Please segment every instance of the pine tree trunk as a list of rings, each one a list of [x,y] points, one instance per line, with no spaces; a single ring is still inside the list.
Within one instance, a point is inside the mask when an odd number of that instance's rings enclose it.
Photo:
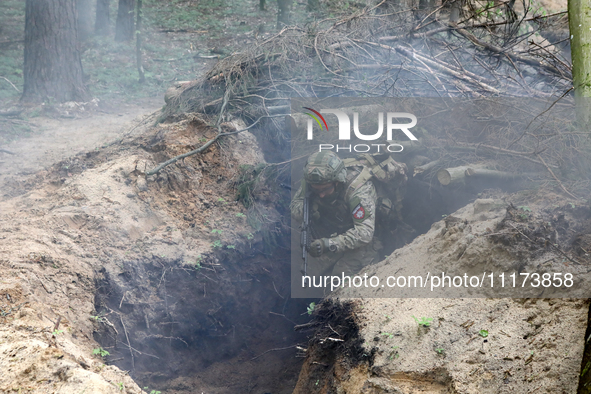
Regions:
[[[24,86],[21,101],[28,102],[39,102],[45,100],[53,100],[58,102],[75,101],[86,101],[89,97],[83,82],[83,75],[81,61],[77,43],[77,18],[75,4],[75,0],[26,0],[24,66]]]
[[[128,41],[132,39],[134,35],[134,16],[135,0],[119,0],[118,12],[117,17],[116,24],[115,41]]]
[[[100,35],[108,35],[110,28],[110,0],[97,0],[96,12],[95,29],[95,34]]]

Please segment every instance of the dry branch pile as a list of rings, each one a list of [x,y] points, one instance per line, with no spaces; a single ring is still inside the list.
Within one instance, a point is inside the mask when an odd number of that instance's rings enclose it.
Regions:
[[[519,14],[503,2],[468,2],[458,11],[450,1],[433,8],[415,6],[412,0],[397,2],[385,0],[342,18],[330,18],[299,26],[286,27],[276,34],[222,60],[200,80],[184,84],[167,97],[167,116],[177,113],[194,112],[218,113],[227,100],[227,109],[253,116],[269,113],[269,108],[287,104],[288,97],[407,97],[428,96],[432,97],[531,96],[560,96],[572,86],[569,62],[562,57],[559,48],[540,37],[539,30],[551,24],[564,24],[565,15],[538,16],[525,1]]]
[[[556,33],[562,31],[568,37],[565,12],[547,15],[541,10],[534,11],[526,0],[521,3],[459,0],[431,7],[412,0],[397,2],[383,0],[347,16],[316,21],[303,26],[291,26],[221,61],[201,79],[186,83],[168,92],[165,118],[191,111],[214,115],[219,121],[229,114],[240,116],[251,122],[264,116],[289,112],[289,97],[439,97],[471,100],[474,118],[495,119],[499,113],[507,113],[502,125],[484,122],[481,130],[455,122],[453,117],[442,127],[425,130],[422,149],[413,154],[430,160],[419,164],[418,172],[433,177],[439,169],[480,163],[482,169],[503,172],[489,172],[484,175],[513,179],[516,171],[532,179],[549,181],[571,195],[567,188],[579,188],[581,180],[588,186],[590,141],[588,134],[575,129],[570,115],[559,116],[556,105],[565,103],[572,86],[570,63],[564,50],[569,44]],[[515,109],[509,114],[504,103],[488,103],[484,97],[538,97],[546,102],[529,107],[517,100]],[[275,118],[264,124],[269,135],[281,136],[286,131],[283,122]],[[534,117],[553,107],[552,116]],[[551,44],[542,34],[557,41]],[[526,115],[519,121],[519,111]]]

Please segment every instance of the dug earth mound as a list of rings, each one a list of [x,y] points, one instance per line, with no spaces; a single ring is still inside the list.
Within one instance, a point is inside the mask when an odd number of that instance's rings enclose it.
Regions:
[[[247,132],[229,136],[203,153],[168,167],[156,176],[146,177],[146,171],[170,157],[193,149],[217,133],[197,116],[189,115],[175,122],[153,126],[155,118],[137,126],[132,133],[106,147],[72,157],[30,177],[16,178],[4,186],[6,198],[0,202],[0,262],[2,269],[0,292],[0,392],[87,393],[191,392],[234,393],[248,387],[267,392],[291,393],[301,366],[301,359],[295,358],[295,345],[305,339],[292,329],[302,318],[303,304],[289,299],[289,255],[281,245],[281,234],[287,232],[279,202],[288,198],[286,189],[260,187],[257,199],[249,200],[249,211],[236,199],[236,182],[254,176],[256,167],[265,162],[254,136]],[[238,125],[222,124],[223,130],[235,130]]]
[[[588,361],[583,362],[589,308],[588,299],[546,298],[393,298],[430,294],[416,289],[391,290],[378,287],[367,289],[340,289],[316,309],[314,321],[300,329],[315,329],[295,393],[463,393],[579,393],[579,380],[588,370]],[[557,196],[546,195],[544,200],[526,207],[528,214],[521,216],[509,200],[521,203],[522,194],[493,199],[479,199],[433,225],[431,230],[378,264],[364,269],[368,276],[415,276],[433,272],[473,272],[552,270],[586,272],[589,262],[586,252],[579,252],[589,224],[589,207],[578,207]],[[548,234],[554,235],[552,247],[541,242]],[[463,297],[475,296],[464,290]],[[545,294],[538,288],[537,297]]]
[[[157,164],[202,145],[217,132],[198,116],[189,114],[171,123],[145,122],[130,134],[107,147],[70,158],[32,176],[4,185],[6,198],[0,202],[0,262],[2,269],[0,296],[0,391],[48,393],[193,393],[415,393],[576,392],[581,376],[589,307],[587,300],[554,299],[380,298],[382,294],[337,293],[315,309],[311,322],[305,308],[310,301],[290,299],[290,266],[288,209],[289,191],[278,183],[279,164],[265,167],[265,144],[247,131],[229,136],[200,154],[178,161],[152,177],[145,174]],[[589,209],[550,195],[539,198],[493,192],[484,199],[469,205],[432,226],[431,230],[369,270],[400,274],[420,266],[427,252],[436,263],[469,261],[475,272],[480,264],[522,262],[529,268],[539,263],[581,269],[587,261]],[[221,125],[224,132],[243,128],[237,122]],[[554,246],[536,244],[547,235]],[[528,198],[528,212],[516,210]],[[577,262],[564,261],[557,248]]]

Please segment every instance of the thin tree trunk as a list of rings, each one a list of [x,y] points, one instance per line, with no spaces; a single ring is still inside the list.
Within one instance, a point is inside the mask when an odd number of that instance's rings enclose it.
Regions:
[[[110,26],[110,0],[97,0],[96,12],[95,29],[95,34],[104,36],[109,34]]]
[[[141,53],[142,43],[141,29],[142,23],[142,0],[137,0],[137,9],[136,32],[136,60],[139,77],[139,83],[145,83],[145,76],[143,67],[142,62],[142,51]]]
[[[577,119],[581,125],[587,125],[591,117],[591,105],[589,105],[591,94],[591,52],[589,49],[591,46],[591,7],[588,0],[568,0],[568,10],[570,35],[573,82],[577,104]]]
[[[290,12],[289,8],[290,0],[277,0],[278,4],[277,23],[277,29],[282,29],[284,26],[289,24],[289,20],[290,18],[289,14]]]
[[[117,17],[116,24],[115,41],[128,41],[132,39],[134,34],[134,14],[135,0],[119,0],[119,4]]]
[[[259,0],[259,10],[261,11],[265,11],[266,4],[266,0]]]
[[[61,102],[72,101],[87,101],[89,95],[84,85],[82,67],[77,38],[77,18],[75,4],[75,0],[26,0],[24,66],[23,70],[24,78],[24,86],[21,101],[28,102],[38,102],[46,100]]]

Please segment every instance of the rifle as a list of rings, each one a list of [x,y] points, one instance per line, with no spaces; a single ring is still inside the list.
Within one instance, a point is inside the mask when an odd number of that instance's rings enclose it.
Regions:
[[[309,206],[310,192],[306,191],[303,204],[303,222],[301,228],[301,237],[300,241],[302,248],[302,257],[304,262],[303,269],[303,273],[306,277],[307,273],[308,251],[310,226],[309,219]]]

